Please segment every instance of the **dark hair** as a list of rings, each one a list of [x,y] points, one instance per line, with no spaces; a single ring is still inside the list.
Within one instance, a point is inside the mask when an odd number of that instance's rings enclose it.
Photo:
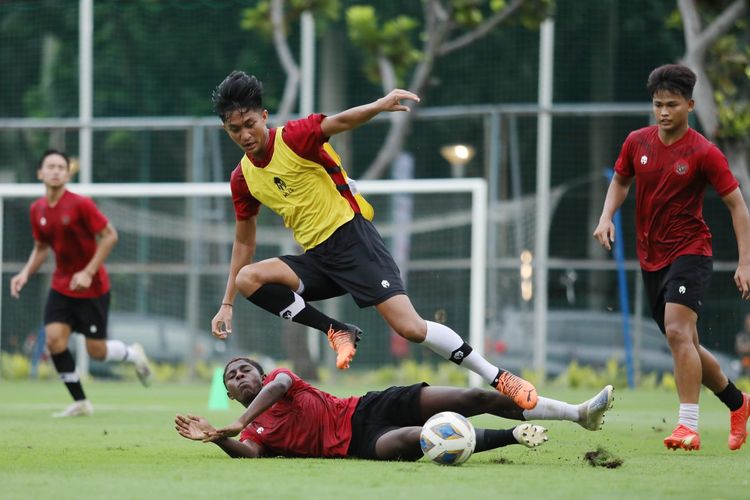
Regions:
[[[263,87],[261,82],[254,76],[250,76],[243,72],[235,70],[230,73],[216,88],[212,94],[213,109],[219,116],[224,123],[231,113],[238,110],[244,110],[261,111],[263,108],[262,100],[263,94]]]
[[[67,154],[63,152],[56,149],[49,149],[44,152],[39,161],[37,166],[37,170],[41,169],[44,162],[47,157],[53,155],[57,155],[62,156],[65,160],[67,168],[70,169],[70,159]]]
[[[228,361],[225,366],[222,379],[226,390],[227,386],[226,385],[226,376],[228,367],[233,363],[240,360],[246,361],[257,369],[262,379],[265,373],[261,365],[256,361],[246,357],[237,357]]]
[[[658,67],[651,72],[648,78],[647,87],[651,97],[653,98],[655,94],[661,91],[666,91],[679,94],[688,100],[692,98],[693,89],[696,82],[696,76],[694,72],[686,66],[678,64],[667,64]]]

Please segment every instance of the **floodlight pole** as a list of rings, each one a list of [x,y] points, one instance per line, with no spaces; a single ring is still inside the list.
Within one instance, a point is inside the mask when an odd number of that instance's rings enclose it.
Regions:
[[[537,158],[536,207],[534,265],[534,340],[533,365],[542,383],[546,378],[546,353],[547,349],[548,269],[550,200],[550,187],[551,139],[552,117],[551,111],[553,91],[554,37],[554,19],[548,18],[540,25],[539,90],[539,108],[537,138]]]
[[[79,134],[79,179],[81,183],[92,183],[92,155],[93,133],[92,128],[93,106],[93,0],[79,0],[79,119],[80,123]]]

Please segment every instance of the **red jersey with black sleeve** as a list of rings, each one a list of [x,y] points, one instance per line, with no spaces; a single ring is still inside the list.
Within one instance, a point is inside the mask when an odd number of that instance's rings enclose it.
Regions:
[[[663,144],[658,135],[658,126],[654,125],[631,132],[624,144],[615,165],[615,172],[626,177],[635,177],[636,189],[636,224],[637,252],[642,269],[646,271],[656,271],[669,265],[680,255],[712,255],[711,233],[702,216],[704,193],[707,185],[711,185],[721,197],[726,196],[738,187],[739,183],[731,172],[726,159],[719,149],[699,133],[691,128],[676,142],[668,146]]]
[[[244,429],[240,436],[240,441],[251,440],[263,446],[265,455],[276,455],[293,457],[346,458],[352,435],[351,419],[360,397],[338,398],[312,386],[287,369],[279,368],[270,372],[263,381],[264,386],[273,380],[280,372],[288,375],[293,381],[292,385],[285,395]]]
[[[106,268],[102,265],[94,276],[90,287],[84,290],[72,291],[69,286],[74,274],[84,269],[90,261],[97,249],[96,235],[107,226],[108,220],[99,210],[91,199],[70,192],[66,190],[54,206],[50,206],[45,196],[31,204],[30,213],[32,233],[35,240],[49,245],[55,254],[56,266],[52,277],[51,288],[64,295],[76,298],[92,298],[100,296],[109,291],[110,284]]]

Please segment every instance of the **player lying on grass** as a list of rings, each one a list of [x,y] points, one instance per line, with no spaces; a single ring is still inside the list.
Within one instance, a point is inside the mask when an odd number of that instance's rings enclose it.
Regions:
[[[423,319],[416,311],[407,293],[397,265],[373,223],[374,210],[347,176],[339,157],[329,143],[331,137],[362,125],[381,113],[410,111],[407,101],[418,102],[419,96],[405,90],[395,89],[376,101],[348,109],[332,115],[313,114],[278,127],[268,127],[269,112],[263,107],[263,86],[257,79],[235,70],[214,91],[213,104],[226,132],[244,153],[231,175],[230,182],[235,211],[235,233],[228,278],[219,309],[212,321],[212,334],[224,340],[231,332],[234,300],[238,292],[252,303],[273,314],[318,330],[327,335],[330,344],[337,354],[337,368],[346,370],[354,358],[361,331],[358,327],[330,317],[309,303],[347,294],[362,308],[373,306],[395,332],[411,342],[419,343],[442,357],[475,372],[500,392],[514,399],[519,406],[530,410],[536,403],[536,389],[529,382],[492,364],[448,326]],[[256,246],[256,221],[261,204],[279,214],[305,252],[299,255],[285,255],[252,263]]]
[[[432,387],[425,383],[404,387],[393,387],[359,396],[340,398],[319,390],[284,368],[276,369],[266,375],[259,363],[247,358],[235,358],[225,366],[224,381],[229,398],[239,401],[247,409],[233,424],[217,430],[204,417],[189,415],[176,415],[175,428],[181,436],[195,441],[214,442],[232,458],[252,458],[272,456],[332,458],[351,457],[381,460],[417,460],[423,455],[419,443],[421,427],[430,416],[443,411],[453,411],[468,417],[485,413],[515,420],[570,420],[589,430],[601,429],[605,412],[612,406],[613,388],[609,385],[588,401],[576,405],[541,397],[533,410],[523,410],[507,397],[495,391],[476,388]],[[476,429],[477,440],[475,453],[514,444],[520,444],[532,448],[547,441],[546,428],[525,423],[510,429]],[[229,439],[239,434],[239,440]]]

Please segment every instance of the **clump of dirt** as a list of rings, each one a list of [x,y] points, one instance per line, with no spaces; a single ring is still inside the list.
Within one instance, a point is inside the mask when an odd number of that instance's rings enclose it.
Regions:
[[[603,467],[611,469],[618,468],[623,465],[623,460],[615,456],[605,449],[599,446],[595,451],[589,451],[584,456],[584,460],[588,462],[593,467]]]
[[[492,463],[504,465],[511,464],[513,464],[513,462],[503,457],[498,457],[500,458],[495,458],[491,460]]]

